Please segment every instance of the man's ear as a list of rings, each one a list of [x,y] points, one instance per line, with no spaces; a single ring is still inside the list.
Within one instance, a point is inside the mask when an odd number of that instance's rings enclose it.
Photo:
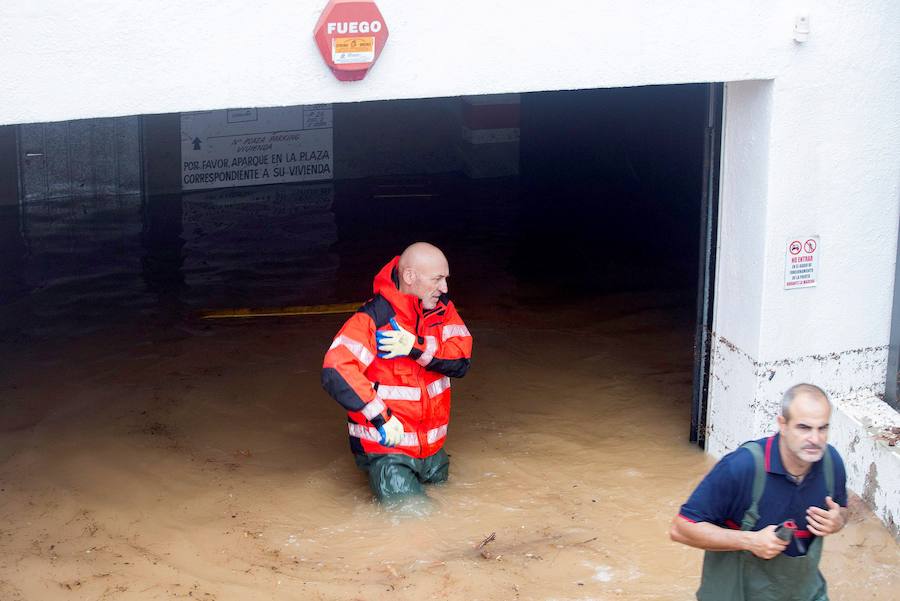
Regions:
[[[411,268],[407,268],[402,271],[401,277],[406,285],[411,285],[415,282],[416,276],[415,271]]]
[[[787,422],[784,417],[785,416],[778,414],[776,420],[780,431],[782,431],[786,426]]]

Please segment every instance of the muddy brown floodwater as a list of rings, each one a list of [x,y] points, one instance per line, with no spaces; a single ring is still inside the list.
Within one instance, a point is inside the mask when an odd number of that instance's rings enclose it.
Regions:
[[[137,326],[71,339],[8,344],[2,349],[0,391],[0,599],[8,601],[201,599],[222,601],[419,599],[484,600],[692,599],[698,580],[702,552],[669,542],[667,524],[712,462],[687,441],[691,387],[691,310],[665,295],[621,295],[542,311],[535,308],[461,308],[475,337],[474,363],[468,377],[454,383],[454,407],[447,448],[452,457],[450,483],[429,489],[429,502],[390,508],[375,504],[348,451],[344,413],[319,387],[320,359],[345,315],[226,322],[186,322],[173,327]],[[823,569],[834,599],[896,599],[900,584],[898,545],[856,499],[849,528],[827,540]]]

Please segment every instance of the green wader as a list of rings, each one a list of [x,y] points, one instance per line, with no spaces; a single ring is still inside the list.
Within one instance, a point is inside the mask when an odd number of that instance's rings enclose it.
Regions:
[[[818,569],[822,548],[822,538],[817,536],[810,546],[806,555],[793,557],[782,554],[768,560],[760,558],[747,551],[706,551],[704,558],[701,585],[696,595],[699,601],[828,601],[827,588],[824,579]],[[758,505],[764,491],[766,478],[762,448],[756,442],[749,442],[742,445],[753,454],[756,468],[752,491],[752,501],[742,520],[742,531],[752,530],[759,518]],[[826,446],[823,466],[828,494],[833,497],[834,479],[833,461]]]
[[[358,467],[368,473],[370,487],[380,502],[405,496],[424,494],[422,483],[438,483],[447,481],[449,468],[449,455],[442,449],[427,458],[414,458],[404,454],[365,454],[355,455],[355,460]]]

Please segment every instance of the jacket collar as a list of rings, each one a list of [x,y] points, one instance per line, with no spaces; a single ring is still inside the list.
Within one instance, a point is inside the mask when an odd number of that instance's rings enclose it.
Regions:
[[[380,295],[386,299],[394,309],[400,321],[409,326],[415,327],[422,314],[422,307],[420,299],[414,295],[402,293],[399,289],[399,276],[398,272],[399,256],[396,256],[381,269],[375,277],[373,283],[373,292]]]

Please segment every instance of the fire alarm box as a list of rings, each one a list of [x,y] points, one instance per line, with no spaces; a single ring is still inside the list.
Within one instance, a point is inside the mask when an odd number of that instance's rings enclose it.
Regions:
[[[373,0],[330,0],[321,15],[315,28],[314,35],[318,47],[325,61],[340,81],[352,81],[362,79],[378,58],[388,38],[388,30],[381,14]]]

